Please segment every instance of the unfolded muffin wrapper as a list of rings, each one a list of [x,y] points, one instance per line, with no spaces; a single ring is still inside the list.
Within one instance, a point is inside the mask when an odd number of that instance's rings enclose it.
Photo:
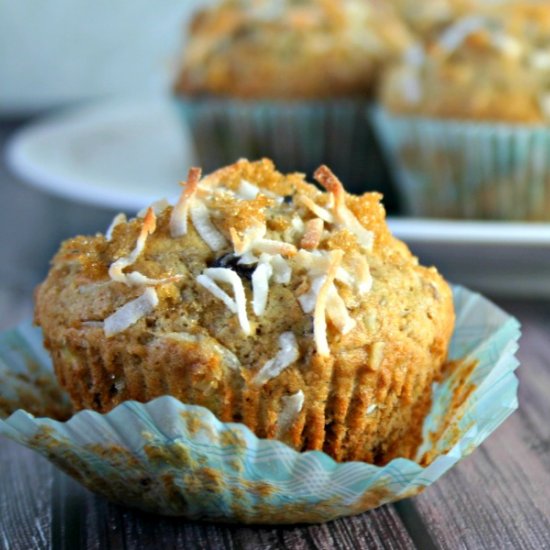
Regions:
[[[454,287],[457,322],[451,348],[451,358],[462,358],[449,376],[434,387],[432,409],[423,426],[423,443],[418,452],[418,462],[397,458],[382,467],[360,462],[337,463],[321,451],[298,452],[278,441],[259,439],[242,424],[219,422],[212,413],[201,407],[186,405],[168,395],[147,403],[126,402],[104,415],[89,411],[79,412],[65,422],[39,416],[54,415],[59,418],[70,416],[70,404],[53,377],[50,360],[42,347],[41,332],[28,323],[0,336],[0,414],[0,433],[40,453],[91,490],[104,495],[112,501],[156,513],[190,518],[253,523],[287,523],[320,522],[357,513],[419,493],[436,480],[463,457],[469,454],[517,408],[516,352],[519,333],[518,322],[481,296],[460,287]]]
[[[439,119],[415,116],[395,115],[380,107],[372,107],[367,112],[367,117],[376,129],[404,207],[407,213],[416,216],[445,218],[542,221],[550,219],[550,128],[542,125],[526,125]]]
[[[265,157],[271,158],[281,172],[304,172],[310,177],[321,164],[327,164],[345,184],[348,191],[359,193],[374,189],[385,194],[387,207],[394,208],[395,196],[381,151],[370,123],[364,116],[368,101],[347,99],[319,100],[250,100],[210,97],[194,98],[179,97],[174,101],[183,123],[189,127],[199,161],[204,170],[208,172],[244,157],[253,160]]]

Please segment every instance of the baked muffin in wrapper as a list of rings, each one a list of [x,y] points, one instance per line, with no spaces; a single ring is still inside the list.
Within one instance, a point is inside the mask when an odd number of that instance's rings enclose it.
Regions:
[[[401,62],[384,74],[380,97],[383,108],[374,110],[370,119],[374,121],[408,213],[418,216],[479,219],[544,221],[550,219],[550,165],[547,159],[550,137],[548,126],[550,114],[548,35],[550,31],[550,6],[544,3],[510,1],[498,6],[486,5],[450,25],[437,38],[409,49]]]
[[[0,423],[1,434],[39,452],[90,489],[116,502],[156,513],[189,518],[256,523],[280,523],[319,522],[357,513],[420,493],[463,457],[469,454],[517,408],[516,352],[520,329],[517,321],[479,295],[457,286],[453,289],[457,320],[449,358],[457,361],[449,376],[434,386],[431,410],[423,425],[423,441],[415,461],[398,458],[381,467],[357,461],[338,463],[321,451],[297,452],[279,441],[259,439],[242,424],[220,422],[205,408],[186,405],[172,397],[164,396],[145,404],[127,401],[105,415],[84,410],[71,417],[70,403],[56,383],[48,356],[43,349],[40,331],[26,324],[1,335],[0,342],[0,411],[4,419]]]

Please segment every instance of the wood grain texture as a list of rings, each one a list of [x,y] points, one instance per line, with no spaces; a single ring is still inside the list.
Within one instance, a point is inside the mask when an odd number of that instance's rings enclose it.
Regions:
[[[51,488],[54,467],[44,459],[12,442],[0,437],[0,549],[5,550],[17,550],[29,548],[40,550],[51,548],[51,529],[52,523]]]
[[[550,419],[550,303],[506,302],[502,306],[521,320],[524,329],[519,354],[521,365],[517,372],[520,379],[519,410],[470,457],[448,473],[443,479],[414,500],[414,505],[431,538],[439,548],[486,548],[503,549],[510,548],[533,549],[550,548]]]

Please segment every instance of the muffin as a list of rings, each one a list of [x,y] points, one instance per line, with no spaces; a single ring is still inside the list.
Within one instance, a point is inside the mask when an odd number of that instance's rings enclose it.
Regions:
[[[377,114],[378,128],[397,169],[396,178],[411,213],[417,215],[512,220],[550,220],[550,173],[545,158],[550,136],[547,126],[550,115],[550,58],[547,49],[550,38],[550,5],[508,2],[495,9],[460,19],[444,31],[436,41],[410,49],[402,62],[387,72],[381,88],[383,111]]]
[[[311,174],[323,162],[327,163],[343,177],[350,189],[363,193],[370,182],[387,194],[386,205],[392,209],[396,206],[386,170],[373,134],[363,115],[365,104],[371,99],[382,68],[412,43],[412,36],[390,7],[383,4],[358,0],[289,0],[278,2],[255,0],[226,0],[197,14],[190,28],[174,90],[183,122],[190,126],[200,163],[207,171],[231,162],[236,158],[270,156],[283,171],[298,170]]]
[[[348,195],[335,175],[324,165],[314,174],[326,193],[305,181],[303,174],[280,174],[269,160],[254,162],[242,160],[201,179],[200,170],[192,168],[175,207],[159,201],[133,220],[117,217],[105,235],[80,236],[62,243],[47,278],[36,291],[36,323],[41,326],[59,381],[68,392],[76,409],[88,408],[103,412],[128,399],[144,402],[167,393],[186,403],[205,406],[223,421],[244,422],[258,437],[279,439],[298,450],[321,449],[339,461],[358,460],[382,464],[398,456],[413,458],[421,437],[421,424],[430,406],[432,384],[442,374],[454,321],[451,291],[435,268],[421,267],[405,245],[390,234],[379,194]]]

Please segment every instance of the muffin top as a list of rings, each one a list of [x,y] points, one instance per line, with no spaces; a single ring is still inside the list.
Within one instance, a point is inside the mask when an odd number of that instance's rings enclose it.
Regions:
[[[320,167],[315,176],[326,192],[306,183],[302,174],[282,175],[269,160],[250,162],[243,160],[201,179],[199,170],[192,168],[175,207],[161,201],[128,222],[119,214],[105,235],[72,238],[61,245],[47,279],[38,290],[36,318],[50,341],[62,342],[68,326],[72,329],[102,331],[104,339],[131,339],[145,344],[163,334],[182,334],[195,338],[206,337],[215,342],[228,364],[236,366],[248,384],[264,385],[291,364],[305,369],[314,355],[320,358],[340,357],[352,370],[376,361],[376,342],[385,343],[395,359],[403,348],[428,350],[441,363],[444,359],[453,324],[451,291],[435,268],[421,267],[405,245],[390,234],[378,193],[350,196],[327,167]]]
[[[199,12],[192,23],[184,53],[180,74],[175,86],[176,94],[212,94],[243,98],[296,98],[363,97],[370,95],[380,64],[403,51],[412,40],[409,32],[388,6],[378,3],[355,0],[287,0],[276,2],[269,0],[225,0],[215,7]]]
[[[389,70],[384,79],[381,94],[384,105],[394,112],[449,118],[518,123],[540,123],[550,118],[550,55],[548,51],[550,20],[550,5],[532,2],[505,2],[497,6],[492,5],[458,20],[443,31],[436,39],[424,45],[417,44],[407,52],[400,64]]]
[[[473,9],[484,1],[482,0],[423,0],[421,3],[416,0],[389,0],[389,3],[394,6],[399,15],[414,32],[425,40],[434,36],[457,19]]]

